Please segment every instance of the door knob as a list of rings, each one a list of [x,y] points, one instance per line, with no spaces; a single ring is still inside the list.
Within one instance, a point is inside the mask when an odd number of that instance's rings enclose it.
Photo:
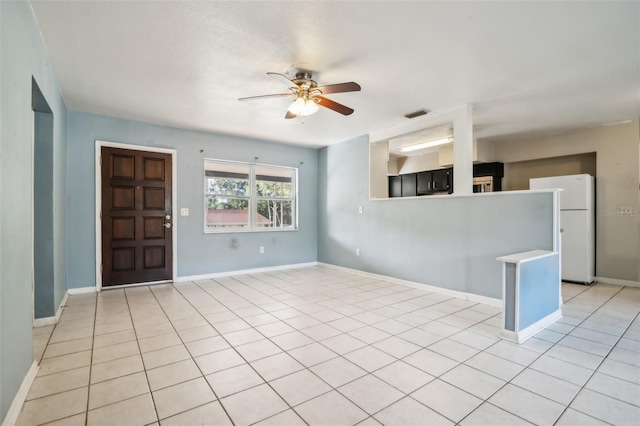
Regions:
[[[171,223],[165,223],[162,225],[166,228],[171,228]]]

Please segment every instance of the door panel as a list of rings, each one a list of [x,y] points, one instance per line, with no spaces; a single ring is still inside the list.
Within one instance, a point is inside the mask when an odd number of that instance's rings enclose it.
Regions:
[[[561,253],[562,275],[562,280],[581,282],[589,282],[592,278],[593,272],[590,267],[593,263],[590,258],[592,254],[589,249],[589,240],[588,213],[586,210],[578,211],[560,211],[561,221],[560,225],[562,230],[561,237]]]
[[[149,152],[103,147],[101,172],[102,182],[102,286],[107,286],[156,281],[171,280],[173,276],[172,265],[172,233],[170,229],[172,221],[172,209],[171,154]]]

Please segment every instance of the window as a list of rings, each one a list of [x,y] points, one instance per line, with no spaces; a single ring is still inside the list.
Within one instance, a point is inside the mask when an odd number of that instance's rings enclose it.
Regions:
[[[294,168],[205,159],[204,168],[204,188],[205,192],[204,219],[204,232],[266,231],[271,230],[297,230],[297,169]]]

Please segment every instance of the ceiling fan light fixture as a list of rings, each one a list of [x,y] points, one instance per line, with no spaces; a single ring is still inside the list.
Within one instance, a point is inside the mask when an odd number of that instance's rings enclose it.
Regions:
[[[283,74],[270,72],[266,74],[276,77],[289,88],[289,92],[266,95],[239,98],[239,101],[295,96],[295,99],[288,108],[284,118],[289,119],[311,115],[317,112],[320,106],[334,111],[345,116],[351,115],[355,110],[325,97],[324,95],[330,94],[361,91],[361,86],[354,82],[348,82],[330,85],[318,86],[316,81],[312,80],[311,72],[301,72],[296,73],[296,78],[292,79]]]
[[[449,137],[445,138],[436,140],[409,145],[401,147],[397,150],[400,152],[410,152],[418,150],[423,149],[434,147],[454,142],[454,137]]]
[[[303,97],[299,97],[289,106],[288,110],[289,112],[298,116],[307,116],[311,115],[315,113],[320,109],[316,102],[311,99]]]

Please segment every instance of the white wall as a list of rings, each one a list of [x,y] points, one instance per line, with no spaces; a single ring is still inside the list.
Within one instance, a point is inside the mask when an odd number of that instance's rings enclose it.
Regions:
[[[529,190],[529,180],[533,178],[568,175],[587,174],[597,177],[596,160],[596,152],[592,153],[578,154],[568,156],[538,159],[518,162],[508,163],[504,165],[504,177],[502,181],[502,191],[519,190]]]
[[[399,174],[413,173],[428,170],[432,170],[442,168],[438,162],[439,155],[438,152],[427,153],[427,154],[411,156],[398,159],[399,167]]]
[[[370,188],[369,190],[370,198],[387,198],[389,189],[388,186],[388,170],[389,156],[388,141],[381,141],[381,142],[370,144]]]
[[[637,215],[629,216],[616,216],[609,213],[615,211],[617,206],[633,206],[637,211],[640,201],[638,184],[640,180],[639,171],[640,132],[639,119],[629,123],[578,130],[573,132],[531,139],[495,144],[495,160],[507,163],[596,152],[596,189],[597,193],[596,222],[597,241],[596,246],[596,275],[601,277],[635,281],[640,281],[640,269],[638,265],[640,257],[640,219]]]

